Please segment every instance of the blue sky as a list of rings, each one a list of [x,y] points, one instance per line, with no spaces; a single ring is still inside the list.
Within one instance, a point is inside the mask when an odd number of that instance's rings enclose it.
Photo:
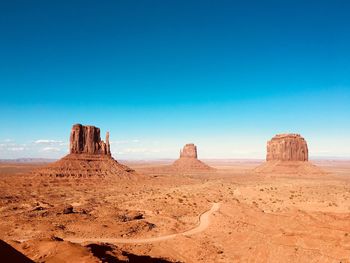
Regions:
[[[264,158],[267,140],[277,133],[286,132],[301,133],[309,143],[310,152],[312,157],[350,157],[350,15],[350,1],[144,1],[15,1],[0,2],[0,123],[0,158],[35,157],[58,158],[66,153],[70,129],[73,123],[92,124],[111,132],[112,150],[118,159],[176,158],[180,147],[191,141],[198,145],[200,158]]]

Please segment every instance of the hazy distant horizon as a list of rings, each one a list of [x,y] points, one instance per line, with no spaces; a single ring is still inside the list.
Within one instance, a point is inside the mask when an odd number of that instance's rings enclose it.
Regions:
[[[157,162],[166,164],[170,164],[174,162],[178,158],[135,158],[121,159],[116,156],[112,156],[118,159],[119,162],[124,163],[134,163],[132,162],[139,163],[137,162],[144,163],[148,163]],[[200,158],[200,160],[207,162],[223,163],[228,162],[228,163],[233,162],[243,162],[241,163],[248,162],[246,163],[253,162],[257,162],[261,163],[267,160],[264,158]],[[4,159],[0,159],[0,162],[6,163],[10,162],[27,163],[48,163],[57,161],[61,158],[43,158],[37,157],[39,158],[26,158]],[[308,158],[312,162],[324,161],[337,162],[348,162],[350,159],[350,157],[334,157],[330,156],[320,157],[312,157],[312,156]]]
[[[106,1],[102,2],[68,1],[33,1],[5,1],[0,4],[0,30],[2,37],[0,44],[0,123],[0,158],[59,158],[67,153],[71,125],[78,123],[93,125],[101,128],[102,140],[106,131],[110,131],[112,153],[118,159],[177,158],[179,150],[185,143],[194,142],[198,147],[200,158],[265,158],[266,142],[278,133],[300,133],[308,142],[311,157],[350,158],[350,30],[350,2],[346,1],[227,1]]]

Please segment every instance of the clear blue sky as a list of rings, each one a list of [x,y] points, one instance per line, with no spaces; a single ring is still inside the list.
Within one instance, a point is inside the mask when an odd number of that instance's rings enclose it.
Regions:
[[[197,144],[201,158],[264,158],[266,141],[276,133],[287,132],[301,133],[308,141],[311,155],[315,157],[329,156],[350,158],[350,1],[317,1],[257,1],[151,1],[40,1],[0,1],[0,158],[33,157],[60,157],[66,153],[70,129],[73,123],[92,124],[111,132],[112,150],[118,159],[176,158],[180,147],[189,141]]]

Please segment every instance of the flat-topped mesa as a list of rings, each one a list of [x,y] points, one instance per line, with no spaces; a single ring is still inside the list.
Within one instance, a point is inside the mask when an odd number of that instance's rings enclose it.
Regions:
[[[271,139],[267,144],[267,153],[266,160],[269,161],[308,161],[308,148],[307,143],[304,138],[299,135],[301,134],[278,134]]]
[[[75,124],[72,128],[70,136],[70,154],[91,154],[106,155],[111,156],[109,141],[109,134],[107,131],[106,138],[106,142],[102,141],[100,137],[100,129],[94,126],[84,126],[80,124]]]
[[[192,158],[197,159],[197,147],[192,143],[188,144],[186,144],[180,152],[180,158]]]

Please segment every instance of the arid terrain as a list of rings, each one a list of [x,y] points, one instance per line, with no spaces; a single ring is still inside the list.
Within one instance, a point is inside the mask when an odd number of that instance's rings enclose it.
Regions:
[[[255,168],[262,162],[245,160],[205,160],[215,170],[192,174],[161,172],[168,162],[129,162],[125,164],[144,176],[124,180],[110,177],[82,178],[61,178],[38,176],[33,172],[45,164],[0,163],[0,238],[35,262],[154,262],[350,262],[350,161],[314,161],[325,172],[318,175],[283,175],[279,174],[267,175],[256,173]]]
[[[174,0],[100,1],[0,0],[0,263],[296,263],[350,263],[350,0],[288,1],[276,0],[228,1]]]

